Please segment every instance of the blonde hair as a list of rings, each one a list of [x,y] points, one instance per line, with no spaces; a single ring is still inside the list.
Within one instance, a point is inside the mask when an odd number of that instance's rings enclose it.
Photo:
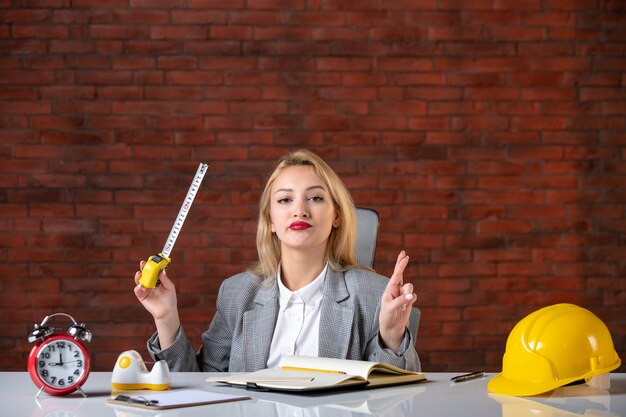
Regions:
[[[329,267],[337,271],[343,271],[351,267],[357,267],[354,253],[356,229],[356,215],[354,203],[346,187],[338,176],[327,163],[314,153],[305,149],[298,149],[282,157],[269,177],[260,198],[259,207],[259,215],[257,227],[256,243],[259,260],[249,271],[268,280],[273,280],[276,276],[281,255],[281,247],[279,239],[271,230],[270,208],[271,188],[276,179],[286,168],[296,166],[311,166],[325,185],[332,198],[335,211],[339,219],[338,226],[332,228],[326,247],[326,257],[329,263]]]

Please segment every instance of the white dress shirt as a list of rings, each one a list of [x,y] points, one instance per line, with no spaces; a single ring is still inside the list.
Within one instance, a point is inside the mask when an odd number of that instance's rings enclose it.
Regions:
[[[321,305],[325,280],[328,265],[327,263],[321,273],[309,284],[295,292],[288,289],[282,282],[280,268],[277,275],[277,281],[279,289],[279,312],[271,344],[267,368],[277,368],[282,355],[295,355],[318,356],[319,348],[319,332]]]

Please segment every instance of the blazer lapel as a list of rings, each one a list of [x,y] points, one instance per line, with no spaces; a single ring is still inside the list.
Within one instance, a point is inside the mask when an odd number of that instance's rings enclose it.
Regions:
[[[262,287],[257,294],[254,301],[256,305],[254,309],[245,312],[243,318],[243,358],[244,364],[243,369],[254,370],[265,368],[269,357],[269,352],[278,313],[278,288],[276,282]]]
[[[321,310],[319,334],[319,351],[318,356],[322,357],[337,358],[343,359],[346,358],[351,338],[352,326],[354,317],[353,308],[345,282],[343,273],[335,271],[329,268],[327,273]]]

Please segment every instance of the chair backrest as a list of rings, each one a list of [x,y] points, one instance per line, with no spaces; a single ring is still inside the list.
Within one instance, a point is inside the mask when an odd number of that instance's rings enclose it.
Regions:
[[[375,210],[371,209],[358,207],[356,210],[357,224],[355,248],[355,255],[357,263],[369,267],[373,269],[379,223],[379,215]]]
[[[379,223],[379,214],[375,210],[367,208],[356,207],[357,227],[355,247],[355,255],[357,263],[369,267],[373,269]],[[421,313],[417,307],[413,307],[410,314],[408,326],[412,336],[414,343],[418,333],[419,324]]]
[[[412,335],[413,343],[416,343],[416,340],[419,328],[419,324],[421,315],[421,312],[418,307],[412,307],[409,318],[409,322],[407,326]]]

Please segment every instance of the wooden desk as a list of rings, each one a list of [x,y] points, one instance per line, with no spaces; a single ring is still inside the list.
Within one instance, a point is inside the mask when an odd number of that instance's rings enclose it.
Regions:
[[[155,412],[125,407],[113,407],[104,401],[110,397],[110,372],[96,372],[91,374],[84,388],[88,398],[75,393],[68,397],[53,397],[43,393],[35,400],[37,390],[26,372],[2,372],[0,376],[0,416],[7,417],[210,417],[216,416],[237,417],[307,417],[312,416],[347,417],[381,416],[390,417],[444,417],[490,416],[507,417],[530,416],[542,417],[585,416],[603,417],[626,416],[626,374],[612,374],[611,390],[594,389],[585,385],[567,387],[556,390],[548,397],[533,397],[521,398],[500,396],[487,393],[487,383],[493,373],[481,379],[455,384],[448,382],[453,373],[426,373],[430,382],[403,386],[329,394],[301,395],[246,391],[205,382],[206,377],[216,374],[198,373],[172,373],[172,389],[199,387],[207,390],[240,394],[244,392],[253,399],[246,401],[202,406]]]

